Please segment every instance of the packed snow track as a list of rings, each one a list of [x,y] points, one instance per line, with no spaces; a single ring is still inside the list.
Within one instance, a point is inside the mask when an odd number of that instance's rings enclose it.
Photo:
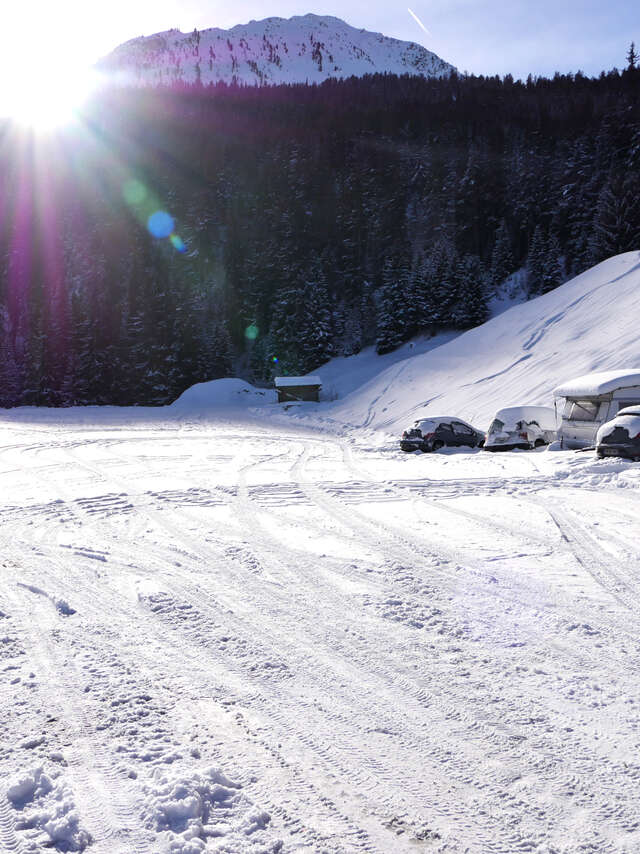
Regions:
[[[367,447],[344,437],[278,420],[167,421],[165,416],[75,410],[61,415],[3,416],[0,425],[2,583],[0,587],[0,669],[3,713],[0,719],[0,851],[5,852],[83,851],[105,854],[324,852],[328,854],[439,852],[572,854],[640,851],[640,465],[580,454],[548,452],[401,454],[395,446]]]

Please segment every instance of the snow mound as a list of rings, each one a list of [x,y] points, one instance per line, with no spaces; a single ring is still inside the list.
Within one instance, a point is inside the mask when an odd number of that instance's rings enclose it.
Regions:
[[[496,411],[506,406],[522,404],[554,406],[553,390],[571,378],[600,371],[629,373],[629,365],[640,365],[640,338],[637,333],[637,319],[640,315],[640,252],[628,252],[603,262],[549,293],[511,308],[484,324],[424,353],[410,356],[386,368],[346,397],[323,408],[322,414],[327,421],[376,430],[395,436],[415,420],[445,411],[453,413],[480,429],[486,429]],[[349,359],[342,359],[341,369],[347,373]]]
[[[271,389],[259,389],[242,380],[235,378],[224,378],[194,385],[185,391],[170,407],[185,412],[216,408],[243,408],[249,406],[259,406],[276,402],[276,391]]]
[[[62,777],[62,771],[54,767],[46,771],[42,764],[29,771],[21,772],[10,781],[7,791],[7,799],[16,811],[16,828],[20,831],[24,831],[24,840],[27,846],[26,850],[38,851],[53,848],[63,851],[74,852],[84,851],[92,841],[90,834],[80,827],[79,818],[71,789]]]
[[[241,790],[241,786],[231,780],[214,766],[202,771],[183,775],[164,769],[156,769],[152,783],[148,788],[149,804],[147,825],[165,836],[169,852],[173,854],[200,854],[204,852],[224,852],[228,854],[235,852],[275,853],[281,850],[282,842],[266,831],[270,821],[269,814],[257,808]]]

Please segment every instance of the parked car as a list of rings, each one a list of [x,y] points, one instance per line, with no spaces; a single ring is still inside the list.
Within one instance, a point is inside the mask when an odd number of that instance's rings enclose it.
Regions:
[[[486,451],[497,451],[519,449],[527,450],[544,446],[555,440],[557,435],[557,422],[555,410],[549,407],[537,406],[517,406],[503,409],[497,412],[488,430],[484,446]]]
[[[566,382],[554,389],[554,397],[566,399],[562,409],[562,418],[558,436],[564,448],[578,448],[594,446],[599,428],[614,418],[619,411],[633,405],[640,405],[640,370],[635,367],[622,370],[591,373]]]
[[[640,406],[629,406],[619,411],[615,418],[601,426],[597,432],[596,445],[596,452],[599,458],[610,456],[622,457],[640,461]]]
[[[403,432],[400,442],[401,449],[408,452],[417,450],[426,451],[436,451],[443,447],[455,447],[466,446],[472,448],[481,447],[484,442],[484,434],[463,420],[449,416],[423,418],[416,421],[413,426]]]

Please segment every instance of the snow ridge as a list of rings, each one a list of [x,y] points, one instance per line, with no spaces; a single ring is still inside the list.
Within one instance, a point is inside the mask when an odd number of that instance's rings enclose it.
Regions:
[[[274,85],[286,83],[319,83],[330,78],[344,78],[376,73],[409,74],[430,77],[447,77],[455,68],[421,45],[354,28],[336,17],[308,14],[287,19],[273,17],[224,30],[215,28],[185,34],[176,29],[132,40],[121,45],[99,63],[100,68],[127,83],[146,85],[169,85],[177,82],[206,84],[221,82],[254,85]]]

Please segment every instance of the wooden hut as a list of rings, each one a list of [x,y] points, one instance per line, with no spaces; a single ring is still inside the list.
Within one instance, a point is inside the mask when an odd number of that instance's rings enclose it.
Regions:
[[[285,377],[276,377],[274,381],[279,403],[310,401],[318,402],[321,385],[321,381],[319,377],[315,376],[308,376],[300,377],[289,376]]]

